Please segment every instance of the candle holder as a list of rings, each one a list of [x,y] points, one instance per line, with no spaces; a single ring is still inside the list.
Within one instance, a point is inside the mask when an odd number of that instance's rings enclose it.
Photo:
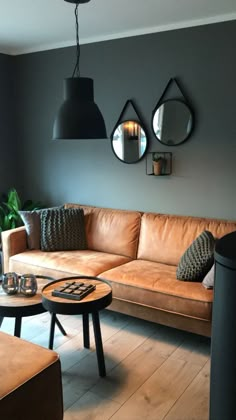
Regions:
[[[2,274],[2,288],[5,293],[11,295],[16,294],[18,290],[19,286],[19,282],[18,275],[14,272],[10,272]]]
[[[26,296],[33,296],[36,294],[37,290],[37,283],[36,276],[32,274],[24,274],[21,276],[20,285],[20,292]]]

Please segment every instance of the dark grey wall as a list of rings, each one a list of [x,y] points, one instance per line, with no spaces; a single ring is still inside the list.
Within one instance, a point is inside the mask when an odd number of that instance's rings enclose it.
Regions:
[[[16,117],[15,113],[16,107],[15,81],[14,74],[14,58],[0,53],[0,194],[5,193],[10,188],[17,185],[18,169],[18,165],[16,141],[16,135],[17,131],[16,122]]]
[[[18,136],[20,148],[20,179],[26,195],[53,204],[58,204],[70,201],[110,207],[227,218],[236,218],[235,178],[236,174],[236,130],[235,126],[236,70],[235,45],[236,21],[223,23],[85,45],[81,49],[81,75],[94,78],[96,101],[103,113],[109,136],[127,99],[133,99],[142,116],[150,137],[149,151],[173,151],[173,176],[161,178],[146,176],[145,159],[136,164],[127,165],[119,161],[112,152],[109,140],[66,141],[52,142],[51,138],[54,116],[62,101],[62,78],[71,76],[75,60],[75,51],[73,47],[15,57],[19,101],[18,116],[21,126]],[[177,147],[165,147],[156,140],[151,131],[151,113],[171,76],[178,79],[195,112],[196,121],[194,133],[187,142]]]

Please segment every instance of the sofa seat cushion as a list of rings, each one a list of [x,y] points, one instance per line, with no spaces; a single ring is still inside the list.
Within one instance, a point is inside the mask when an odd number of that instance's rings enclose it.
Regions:
[[[213,295],[211,290],[206,290],[201,283],[185,282],[181,282],[176,279],[176,266],[174,266],[142,260],[134,260],[123,265],[102,273],[98,276],[104,279],[109,280],[111,284],[114,298],[120,299],[132,302],[166,311],[209,321],[211,320]]]
[[[10,271],[14,271],[20,274],[26,273],[26,272],[38,275],[44,275],[59,278],[65,276],[75,275],[82,274],[80,275],[96,276],[102,272],[130,261],[130,258],[122,256],[88,250],[72,251],[43,252],[39,250],[29,250],[22,253],[17,254],[11,257],[9,265]]]

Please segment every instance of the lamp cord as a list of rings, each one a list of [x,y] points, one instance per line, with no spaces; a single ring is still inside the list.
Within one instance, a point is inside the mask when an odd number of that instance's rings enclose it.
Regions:
[[[76,24],[76,52],[77,50],[76,58],[76,62],[72,76],[73,78],[76,74],[76,77],[79,77],[80,75],[79,63],[80,57],[80,53],[79,36],[79,28],[78,13],[78,9],[79,3],[77,3],[75,9],[74,14],[75,12]]]

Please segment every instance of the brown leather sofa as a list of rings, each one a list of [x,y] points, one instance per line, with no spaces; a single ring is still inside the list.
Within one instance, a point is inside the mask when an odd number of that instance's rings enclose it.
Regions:
[[[77,251],[43,252],[39,250],[27,250],[26,232],[24,227],[2,233],[2,239],[4,266],[4,271],[14,271],[21,274],[27,272],[59,278],[78,274],[96,276],[110,281],[113,291],[113,301],[109,309],[169,326],[207,336],[211,336],[211,323],[213,291],[205,289],[201,283],[176,280],[176,268],[183,253],[196,237],[204,230],[209,230],[217,239],[236,229],[236,221],[230,221],[202,218],[130,211],[102,208],[67,203],[64,207],[80,207],[84,208],[88,249]]]

